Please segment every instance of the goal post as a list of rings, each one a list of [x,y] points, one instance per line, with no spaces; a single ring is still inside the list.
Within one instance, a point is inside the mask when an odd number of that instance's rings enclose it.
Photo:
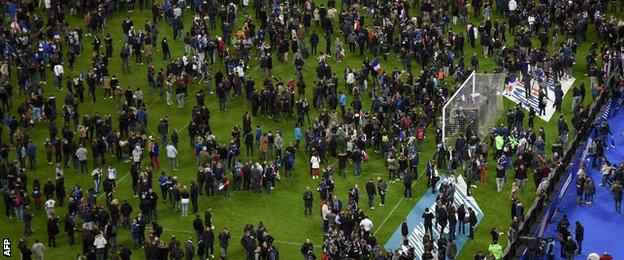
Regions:
[[[488,74],[472,72],[455,92],[445,103],[442,110],[442,140],[448,145],[454,142],[458,135],[463,135],[467,138],[470,136],[465,136],[469,131],[476,133],[481,139],[488,134],[490,126],[498,121],[503,111],[503,105],[502,92],[505,82],[506,74],[502,73]]]

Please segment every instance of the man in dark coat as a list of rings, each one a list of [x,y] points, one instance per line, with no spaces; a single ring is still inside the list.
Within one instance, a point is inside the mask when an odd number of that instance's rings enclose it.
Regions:
[[[139,230],[139,239],[141,243],[144,241],[145,241],[145,234],[146,220],[143,216],[142,213],[139,213],[135,219]]]
[[[375,183],[374,185],[372,178],[371,180],[370,178],[365,187],[368,197],[368,204],[370,209],[374,209],[374,198],[377,193]]]
[[[64,185],[64,181],[63,177],[58,177],[55,181],[55,188],[57,200],[58,204],[59,203],[58,207],[63,207],[64,200],[66,196],[65,186]]]
[[[51,247],[56,247],[56,244],[55,237],[59,232],[58,221],[58,217],[54,216],[52,216],[48,219],[47,223],[48,241],[48,246]]]
[[[316,258],[313,253],[314,247],[310,239],[306,239],[306,240],[303,244],[300,249],[300,251],[304,258],[304,260],[312,260]]]
[[[230,234],[228,229],[227,228],[223,228],[220,233],[218,237],[219,239],[219,243],[221,254],[222,259],[226,259],[227,255],[227,249],[229,245]]]
[[[128,260],[132,259],[129,257],[132,255],[132,251],[124,246],[125,245],[120,245],[120,250],[118,254],[120,260]]]
[[[212,226],[212,219],[211,208],[207,208],[204,214],[204,225],[208,226]]]
[[[409,235],[409,230],[406,217],[404,218],[401,225],[401,233],[404,239]]]
[[[184,247],[186,260],[192,260],[194,259],[195,249],[193,243],[193,239],[194,238],[190,237],[185,242]]]
[[[582,242],[584,239],[584,228],[580,222],[578,221],[576,221],[575,226],[575,237],[578,249],[577,250],[576,254],[579,255],[582,253]]]
[[[622,184],[619,182],[621,181],[615,181],[612,186],[611,188],[611,192],[612,191],[615,204],[615,211],[619,213],[621,208],[622,194]]]
[[[54,194],[55,190],[55,186],[54,185],[50,179],[48,179],[48,180],[44,186],[44,194],[47,200],[51,199]]]
[[[404,183],[404,198],[409,199],[412,197],[412,185],[414,178],[414,174],[408,171],[404,173],[403,181]]]
[[[122,203],[122,204],[120,207],[120,212],[122,216],[123,221],[123,225],[125,229],[129,229],[130,227],[130,215],[132,212],[132,207],[125,199]]]
[[[316,54],[317,52],[317,46],[319,41],[319,37],[317,33],[314,30],[310,38],[310,42],[312,54]]]
[[[430,209],[429,208],[425,208],[425,212],[422,215],[423,220],[424,218],[424,225],[426,233],[429,234],[433,239],[433,222],[432,222],[435,217],[434,213],[430,211]]]
[[[246,253],[246,259],[249,260],[253,260],[254,258],[254,252],[256,248],[256,241],[254,237],[251,233],[250,231],[246,231],[244,235],[241,239],[241,246],[245,249]]]
[[[200,238],[197,245],[197,249],[198,259],[204,259],[205,251],[205,242]]]
[[[198,203],[199,189],[198,185],[194,182],[191,182],[190,191],[190,198],[193,210],[193,212],[195,215],[198,211]]]
[[[577,245],[570,235],[568,238],[563,247],[565,248],[565,256],[567,260],[571,260],[574,259],[575,254],[577,250]]]
[[[204,241],[205,252],[207,256],[214,257],[214,233],[211,227],[206,227],[203,232],[200,236],[200,239]]]
[[[193,227],[195,231],[198,236],[202,233],[204,226],[204,225],[199,215],[196,215],[196,219],[193,222]]]
[[[379,193],[380,199],[381,201],[379,205],[382,206],[384,206],[385,202],[385,197],[387,189],[387,184],[380,178],[382,177],[378,177],[377,189]]]
[[[469,216],[469,223],[470,227],[469,238],[474,239],[474,227],[476,226],[477,222],[476,214],[472,208],[468,208]]]
[[[75,241],[74,239],[75,227],[75,223],[72,217],[68,214],[66,214],[64,223],[64,227],[66,234],[67,232],[69,243],[69,245],[73,245]]]
[[[24,239],[26,238],[22,238],[19,242],[18,247],[20,251],[21,257],[22,260],[28,260],[32,259],[32,254],[33,254],[32,250],[28,247],[25,240]]]
[[[304,205],[305,208],[304,213],[306,215],[311,215],[312,210],[313,198],[313,194],[308,186],[307,188],[306,186],[306,190],[303,195]]]
[[[458,207],[457,212],[457,216],[458,228],[457,232],[463,234],[465,234],[466,213],[466,212],[464,204],[462,204]]]

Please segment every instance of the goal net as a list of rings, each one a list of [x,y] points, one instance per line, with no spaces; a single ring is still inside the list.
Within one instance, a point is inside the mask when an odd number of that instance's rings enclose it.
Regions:
[[[468,77],[448,101],[444,104],[442,114],[442,139],[447,145],[454,144],[454,140],[461,135],[469,139],[469,134],[476,134],[481,139],[488,134],[490,127],[498,121],[503,111],[503,105],[502,92],[505,82],[506,74],[502,73],[492,74],[483,74],[473,72]]]

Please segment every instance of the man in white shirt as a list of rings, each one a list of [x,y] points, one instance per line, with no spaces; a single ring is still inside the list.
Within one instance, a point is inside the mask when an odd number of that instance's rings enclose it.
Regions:
[[[177,18],[181,16],[182,14],[182,9],[178,6],[176,6],[172,11],[174,18]]]
[[[137,88],[134,94],[134,96],[137,102],[137,107],[140,107],[142,103],[144,96],[142,90],[139,88]]]
[[[329,222],[328,215],[330,212],[328,204],[328,202],[324,202],[322,205],[321,209],[321,213],[323,221],[323,226],[325,233],[328,229],[329,227]]]
[[[51,4],[51,0],[43,0],[43,5],[46,11],[46,12],[50,12],[51,6],[52,6]],[[41,6],[41,1],[38,3],[40,3],[39,6]]]
[[[169,166],[171,170],[176,171],[177,169],[177,163],[176,159],[178,155],[178,151],[177,150],[173,144],[170,143],[166,146],[166,150],[167,156],[169,160]]]
[[[95,237],[93,244],[96,248],[96,251],[97,259],[104,259],[104,258],[106,251],[106,247],[107,241],[102,232]]]
[[[508,3],[508,8],[510,12],[515,12],[517,8],[517,2],[514,0],[510,0]]]
[[[241,79],[245,77],[244,66],[243,62],[241,61],[238,66],[235,67],[235,71],[239,78],[240,77]]]
[[[59,90],[62,89],[62,85],[61,87],[62,82],[62,78],[64,73],[64,69],[61,63],[54,65],[53,69],[55,76],[55,80],[56,86]]]
[[[605,163],[603,163],[603,165],[601,168],[601,181],[600,186],[605,187],[607,187],[611,179],[612,171],[616,169],[615,168],[609,164]]]
[[[109,165],[107,171],[107,176],[109,180],[113,183],[113,187],[115,185],[117,173],[116,167],[115,169],[112,165]]]
[[[366,216],[365,217],[360,223],[360,227],[365,231],[365,237],[367,237],[370,232],[371,231],[373,226],[373,222]]]
[[[55,200],[51,199],[50,199],[45,202],[45,208],[47,216],[47,218],[48,218],[52,217],[55,213],[55,204],[56,204]]]
[[[62,178],[64,174],[62,173],[64,172],[62,167],[60,163],[57,163],[56,166],[55,170],[55,174],[56,178]]]
[[[132,153],[133,162],[136,164],[140,164],[142,157],[142,150],[140,146],[138,145],[136,145]]]
[[[75,154],[80,166],[81,172],[86,172],[87,170],[87,154],[88,152],[86,148],[81,144],[79,148],[77,149]]]
[[[45,247],[40,241],[36,240],[35,239],[35,244],[33,244],[32,249],[32,251],[35,257],[35,259],[39,260],[43,260],[44,259],[44,255]]]
[[[355,83],[355,74],[352,72],[348,72],[346,76],[346,80],[345,80],[348,87],[348,90],[350,91],[353,89],[351,89]]]
[[[100,182],[101,184],[102,170],[98,167],[93,170],[91,175],[92,175],[94,182],[95,192],[99,194]]]
[[[315,154],[310,159],[312,177],[313,179],[317,179],[319,174],[320,162],[321,162],[320,157]]]

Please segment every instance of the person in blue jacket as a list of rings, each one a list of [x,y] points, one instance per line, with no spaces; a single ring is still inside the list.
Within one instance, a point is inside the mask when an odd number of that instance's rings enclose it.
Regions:
[[[294,128],[294,135],[296,143],[295,144],[295,149],[299,150],[300,143],[302,138],[302,134],[300,126],[297,123]]]
[[[31,169],[33,170],[36,169],[36,155],[37,147],[31,140],[27,146],[26,153],[30,168]]]

